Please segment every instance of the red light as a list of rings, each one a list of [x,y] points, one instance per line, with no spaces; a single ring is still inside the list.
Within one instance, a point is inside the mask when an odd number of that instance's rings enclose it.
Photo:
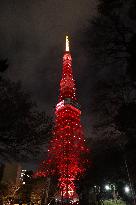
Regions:
[[[49,142],[48,156],[48,160],[41,163],[40,171],[37,174],[40,176],[46,176],[54,174],[57,174],[59,178],[59,182],[58,185],[60,190],[60,194],[65,198],[73,198],[76,194],[76,190],[74,182],[79,179],[79,176],[83,174],[85,170],[85,162],[88,162],[83,157],[87,150],[84,144],[84,137],[80,119],[81,112],[78,108],[73,105],[69,104],[65,104],[65,99],[70,99],[76,103],[75,90],[76,90],[75,85],[73,78],[71,62],[72,60],[70,53],[65,53],[63,59],[63,71],[62,78],[60,84],[60,89],[59,102],[56,107],[55,116],[56,114],[55,121],[55,126],[53,132],[53,139]]]

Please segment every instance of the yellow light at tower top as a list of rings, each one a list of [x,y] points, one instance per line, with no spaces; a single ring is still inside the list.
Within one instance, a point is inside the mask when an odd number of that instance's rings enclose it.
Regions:
[[[66,38],[66,51],[69,52],[69,40],[67,35]]]

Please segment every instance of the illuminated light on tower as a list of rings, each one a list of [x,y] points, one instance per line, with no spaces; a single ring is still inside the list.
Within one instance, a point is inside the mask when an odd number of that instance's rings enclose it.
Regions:
[[[66,50],[65,48],[66,52],[67,52],[71,51],[69,49],[69,40],[67,35],[66,38]]]
[[[60,191],[61,199],[66,200],[73,199],[78,197],[76,193],[75,180],[78,180],[80,176],[84,173],[87,162],[85,155],[88,151],[85,145],[84,135],[80,119],[81,113],[80,106],[77,101],[76,97],[76,93],[75,82],[73,78],[72,65],[72,58],[69,49],[69,43],[68,36],[66,36],[66,48],[63,57],[63,65],[62,78],[60,82],[60,89],[59,100],[55,110],[55,124],[53,132],[53,139],[50,141],[48,149],[48,159],[45,161],[43,161],[37,174],[39,176],[46,176],[54,174],[58,174],[58,186]]]

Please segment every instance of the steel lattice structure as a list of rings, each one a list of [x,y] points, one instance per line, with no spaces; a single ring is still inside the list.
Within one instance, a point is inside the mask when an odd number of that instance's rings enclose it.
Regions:
[[[76,90],[75,86],[75,82],[73,78],[72,65],[72,58],[69,49],[69,43],[67,35],[66,37],[66,49],[64,53],[63,60],[63,67],[62,78],[60,82],[60,90],[59,101],[56,106],[55,113],[55,126],[53,132],[53,139],[50,141],[48,149],[48,159],[45,161],[43,161],[37,174],[39,176],[45,176],[53,174],[57,174],[59,178],[58,183],[59,188],[62,199],[70,199],[77,198],[75,183],[75,180],[78,180],[80,176],[84,173],[87,160],[85,155],[88,151],[86,146],[84,137],[83,130],[80,119],[81,113],[80,107],[77,101],[75,92]]]

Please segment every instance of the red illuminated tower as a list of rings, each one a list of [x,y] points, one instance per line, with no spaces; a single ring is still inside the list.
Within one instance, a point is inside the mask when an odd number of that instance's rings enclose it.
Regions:
[[[85,153],[88,151],[85,145],[85,141],[81,123],[80,118],[81,112],[80,107],[77,101],[75,92],[76,90],[75,86],[75,82],[73,78],[72,67],[72,59],[69,48],[69,43],[68,36],[66,36],[66,47],[63,58],[63,65],[62,78],[60,82],[60,91],[59,100],[55,110],[55,126],[53,132],[53,138],[49,144],[48,153],[48,160],[43,162],[40,170],[37,175],[47,176],[49,174],[57,174],[59,178],[58,184],[62,200],[63,199],[72,199],[77,198],[76,190],[75,185],[75,180],[78,180],[80,176],[84,173],[85,169],[85,165],[87,161],[85,158]]]

